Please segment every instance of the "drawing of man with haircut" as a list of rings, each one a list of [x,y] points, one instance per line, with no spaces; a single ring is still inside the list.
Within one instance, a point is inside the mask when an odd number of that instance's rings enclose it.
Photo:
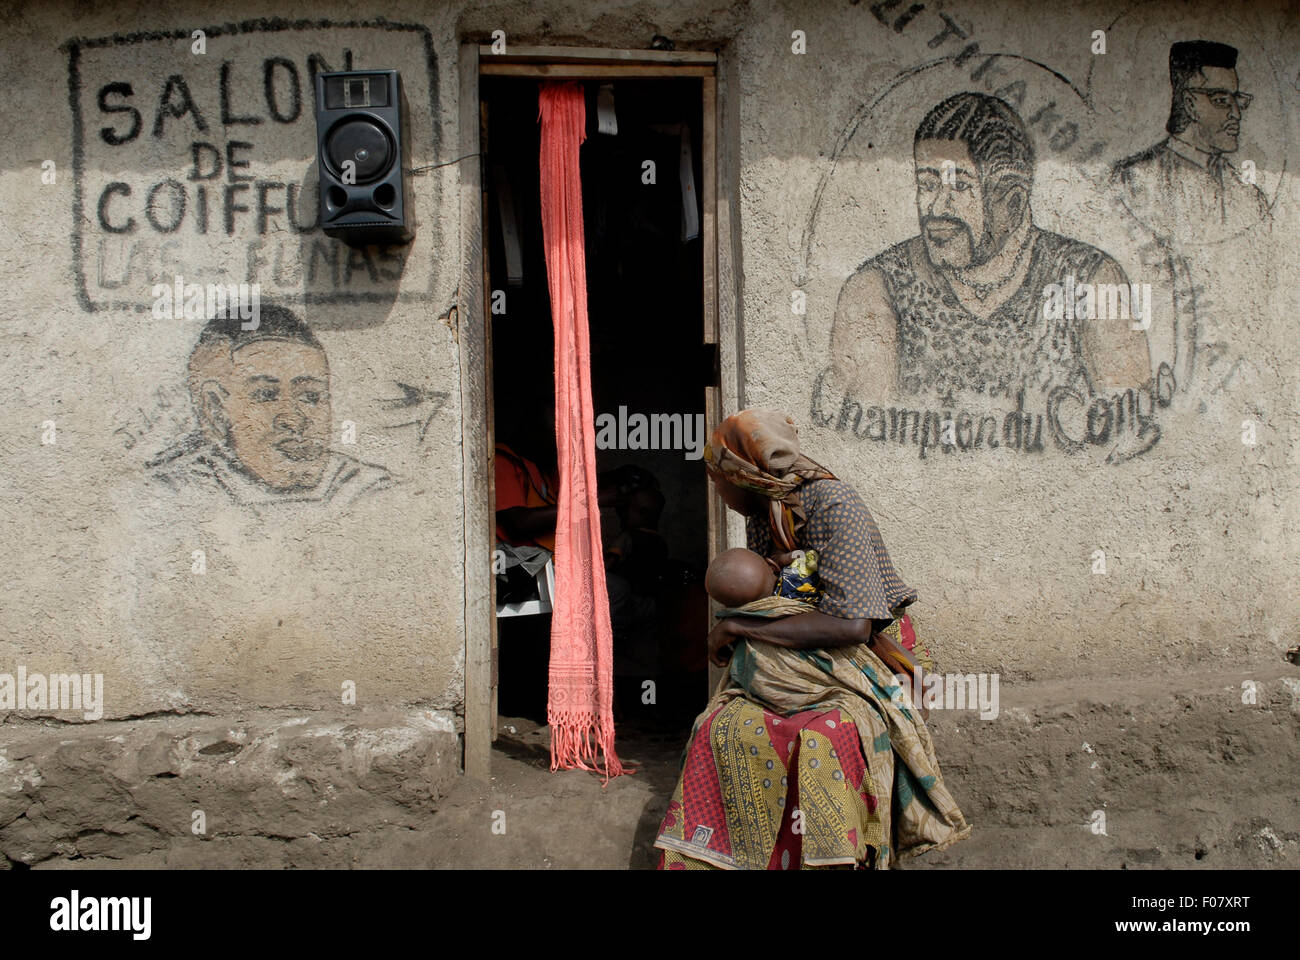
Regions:
[[[1237,69],[1238,51],[1230,45],[1202,40],[1175,42],[1169,51],[1169,68],[1172,96],[1166,139],[1142,152],[1119,161],[1111,173],[1130,212],[1162,238],[1181,237],[1192,240],[1203,239],[1208,227],[1211,237],[1239,232],[1270,216],[1263,192],[1227,159],[1238,151],[1243,115],[1254,97],[1240,90]]]
[[[1146,335],[1125,317],[1085,320],[1072,314],[1051,319],[1044,312],[1044,292],[1050,285],[1126,284],[1127,276],[1111,256],[1089,244],[1041,229],[1034,224],[1030,202],[1035,164],[1034,148],[1021,118],[1007,102],[981,93],[963,91],[931,108],[915,131],[913,149],[919,233],[867,260],[842,286],[832,329],[831,358],[836,383],[849,395],[923,395],[950,403],[959,391],[987,398],[1044,398],[1056,387],[1094,392],[1140,386],[1152,379]]]
[[[174,489],[196,486],[221,490],[235,503],[252,506],[289,502],[348,505],[359,497],[393,485],[394,477],[385,469],[329,449],[332,426],[329,365],[324,349],[307,324],[283,306],[263,304],[257,329],[244,330],[237,318],[209,320],[189,357],[188,384],[199,428],[148,463],[156,479]]]

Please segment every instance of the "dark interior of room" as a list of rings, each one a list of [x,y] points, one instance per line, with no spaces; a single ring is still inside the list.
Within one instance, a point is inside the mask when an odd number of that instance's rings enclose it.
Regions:
[[[587,135],[581,153],[594,412],[704,414],[704,381],[698,374],[703,320],[702,239],[684,237],[681,124],[688,128],[696,198],[701,180],[701,87],[698,79],[612,80],[618,134],[598,133],[597,98],[604,81],[587,81]],[[614,627],[615,718],[622,734],[636,729],[675,734],[688,726],[707,700],[706,636],[709,624],[703,574],[707,561],[707,489],[702,463],[682,450],[597,449],[597,471],[635,477],[631,508],[601,510]],[[486,238],[490,292],[504,291],[504,311],[491,316],[495,438],[548,471],[555,467],[553,341],[540,212],[537,79],[482,77]],[[550,614],[498,618],[498,715],[545,722]],[[518,236],[517,254],[507,254],[507,230]],[[644,182],[646,160],[655,161],[655,183]]]

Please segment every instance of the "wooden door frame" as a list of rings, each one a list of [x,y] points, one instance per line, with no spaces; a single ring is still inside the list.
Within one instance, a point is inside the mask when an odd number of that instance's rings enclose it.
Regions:
[[[739,244],[737,211],[739,103],[727,92],[736,90],[736,58],[732,52],[630,50],[570,47],[508,46],[506,55],[493,54],[491,46],[465,42],[459,49],[459,157],[475,158],[460,170],[459,204],[461,257],[457,323],[461,405],[464,561],[464,773],[486,782],[491,770],[491,743],[495,739],[493,698],[496,646],[495,585],[490,562],[495,537],[490,327],[487,315],[484,182],[481,149],[479,76],[488,75],[559,79],[700,77],[703,90],[702,207],[704,342],[716,345],[720,362],[720,385],[706,388],[706,419],[710,427],[719,421],[724,405],[734,411],[743,401],[743,338],[740,331]],[[708,548],[710,560],[736,536],[736,524],[727,525],[722,501],[710,491],[708,511]]]

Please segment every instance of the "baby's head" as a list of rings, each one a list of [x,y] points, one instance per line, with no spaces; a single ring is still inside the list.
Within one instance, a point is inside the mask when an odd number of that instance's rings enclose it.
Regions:
[[[769,564],[758,554],[742,547],[721,552],[710,564],[705,575],[705,587],[710,596],[724,607],[734,608],[772,594],[776,584],[776,576]]]

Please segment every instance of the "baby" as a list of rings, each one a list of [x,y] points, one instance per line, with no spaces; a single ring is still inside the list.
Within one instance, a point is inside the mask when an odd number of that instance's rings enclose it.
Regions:
[[[720,553],[709,566],[705,578],[705,587],[710,596],[725,608],[739,608],[771,596],[801,601],[814,607],[820,599],[817,572],[817,555],[815,551],[795,551],[779,558],[789,562],[782,568],[773,560],[767,560],[749,549],[737,548]]]
[[[720,553],[706,570],[705,587],[710,597],[725,608],[718,616],[747,616],[780,617],[815,610],[822,594],[819,585],[817,553],[811,550],[779,555],[774,559],[766,559],[749,549],[737,548]],[[900,683],[912,694],[914,671],[918,670],[913,653],[885,636],[875,635],[871,649],[893,670]],[[732,658],[729,669],[729,676],[752,694],[760,692],[768,678],[755,672],[754,659],[748,656],[745,663],[738,662],[743,658]],[[798,654],[769,647],[770,653],[780,661]],[[788,678],[780,678],[779,685],[788,690]],[[921,709],[923,717],[928,715],[928,710]],[[800,604],[807,605],[801,612]]]

